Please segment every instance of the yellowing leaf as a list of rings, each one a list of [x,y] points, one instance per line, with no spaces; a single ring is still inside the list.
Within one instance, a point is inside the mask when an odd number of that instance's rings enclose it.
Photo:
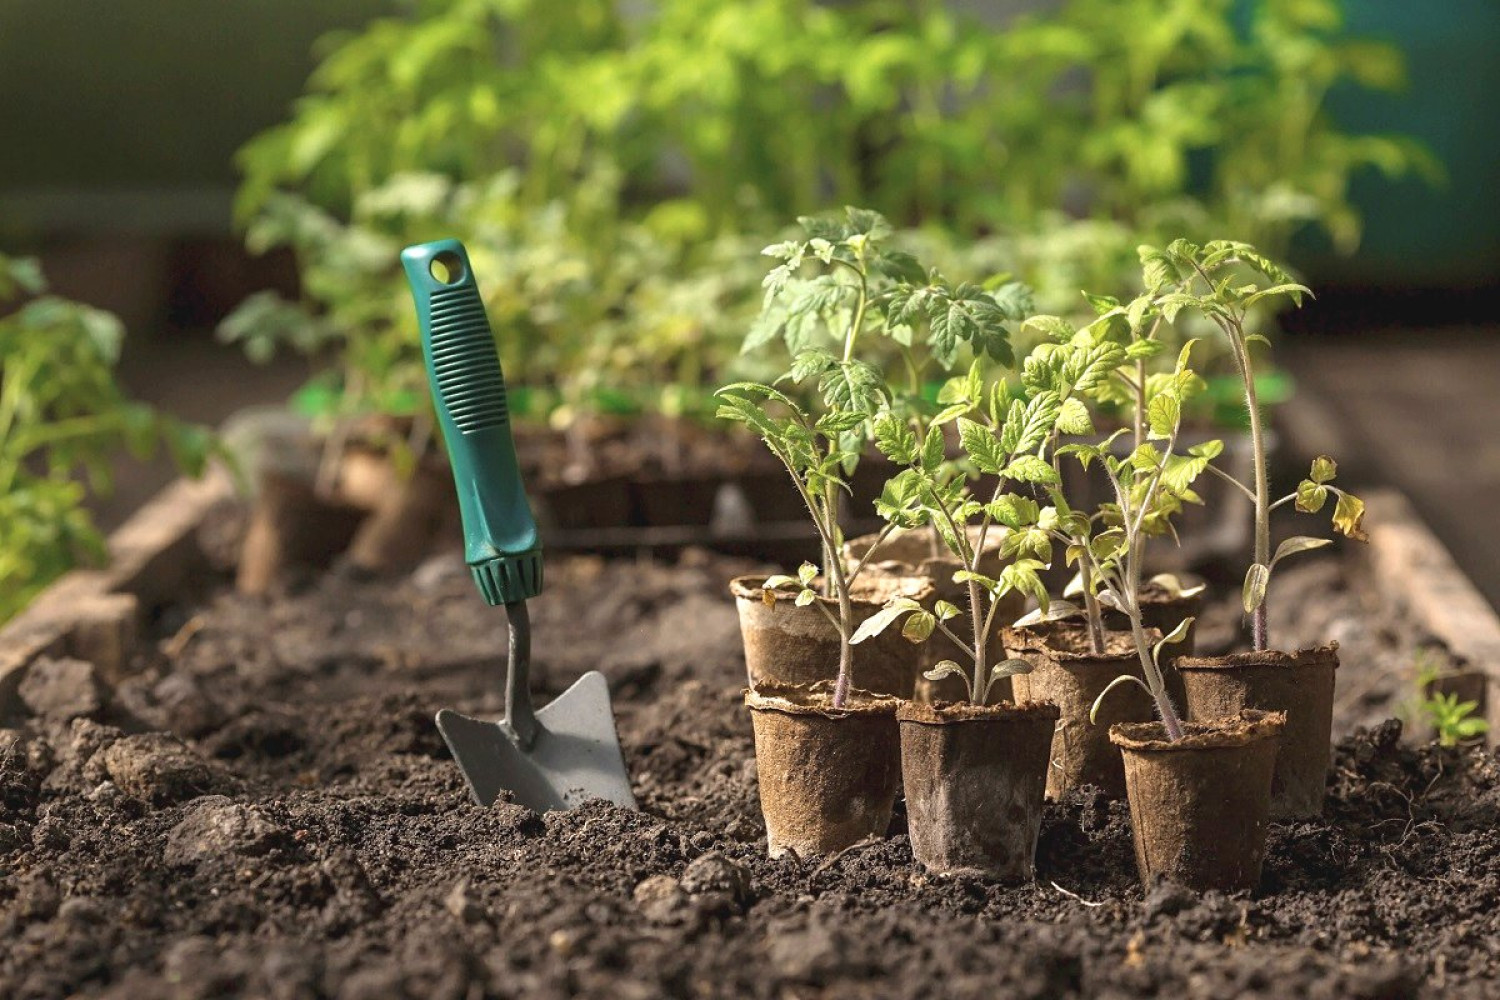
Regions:
[[[1365,508],[1363,501],[1351,494],[1340,492],[1333,516],[1333,527],[1347,537],[1357,541],[1368,541],[1368,536],[1363,527]]]

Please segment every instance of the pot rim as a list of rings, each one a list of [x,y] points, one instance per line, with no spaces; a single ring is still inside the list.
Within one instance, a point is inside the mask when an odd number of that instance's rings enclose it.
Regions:
[[[729,589],[732,596],[739,600],[763,602],[765,592],[760,585],[773,574],[758,573],[738,576],[729,580]],[[906,597],[924,604],[935,595],[931,580],[918,576],[885,577],[909,582],[910,586],[902,589],[910,591],[890,595],[894,597]],[[889,600],[875,600],[870,597],[855,593],[850,595],[850,601],[855,607],[877,611],[885,607]],[[796,592],[779,590],[771,592],[776,604],[796,602]],[[839,600],[818,595],[816,599],[819,604],[836,612],[839,607]]]
[[[1201,607],[1206,599],[1206,590],[1189,596],[1174,596],[1168,593],[1162,585],[1151,581],[1146,581],[1142,585],[1139,597],[1140,603],[1144,606],[1148,604],[1156,607],[1171,606],[1180,606],[1184,608]],[[1192,573],[1179,573],[1178,576],[1186,581],[1202,582],[1202,578]]]
[[[1338,641],[1331,641],[1325,644],[1300,649],[1290,652],[1282,650],[1244,651],[1213,657],[1177,657],[1173,662],[1178,670],[1226,670],[1256,668],[1310,668],[1322,666],[1331,666],[1335,669],[1339,667]]]
[[[1283,731],[1286,717],[1285,713],[1246,709],[1235,715],[1199,722],[1183,722],[1184,737],[1176,741],[1167,740],[1164,725],[1159,721],[1136,723],[1117,723],[1111,726],[1108,734],[1111,743],[1125,751],[1151,753],[1243,748],[1264,740],[1278,738]]]
[[[900,698],[878,694],[859,688],[850,688],[848,703],[841,709],[833,709],[832,704],[833,683],[826,681],[819,681],[809,685],[789,684],[764,684],[756,688],[745,688],[742,692],[744,703],[752,712],[774,712],[795,716],[816,716],[832,720],[856,718],[894,717],[900,704]]]
[[[1044,718],[1054,722],[1060,718],[1060,708],[1052,702],[1003,702],[991,705],[977,705],[970,702],[947,702],[925,703],[910,701],[902,701],[896,713],[898,722],[916,725],[940,726],[973,722],[1004,722],[1027,721]]]
[[[910,571],[907,575],[930,575],[929,569],[938,569],[952,566],[958,569],[966,568],[962,559],[944,548],[938,555],[925,555],[917,564],[898,557],[882,558],[881,562],[896,563]],[[880,540],[880,532],[871,532],[845,541],[840,551],[845,560],[859,561],[876,541]],[[992,525],[986,538],[985,555],[998,554],[1011,530],[1002,525]],[[882,549],[894,548],[893,543],[916,533],[917,529],[895,528],[882,541]],[[968,533],[971,539],[977,539],[979,532],[978,526],[969,526]]]
[[[1002,642],[1008,650],[1013,648],[1024,652],[1048,656],[1063,665],[1085,661],[1112,665],[1123,662],[1138,663],[1138,654],[1131,639],[1130,649],[1115,653],[1095,654],[1086,649],[1080,650],[1060,649],[1051,645],[1039,629],[1054,630],[1063,629],[1084,634],[1087,625],[1068,619],[1019,628],[1005,627],[1002,631]],[[1143,630],[1149,642],[1156,643],[1163,635],[1158,629],[1148,627]],[[1106,646],[1110,636],[1129,636],[1122,630],[1106,629]]]

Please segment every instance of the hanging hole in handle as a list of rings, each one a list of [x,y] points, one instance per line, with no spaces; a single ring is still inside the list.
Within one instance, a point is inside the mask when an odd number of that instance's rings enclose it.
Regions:
[[[452,251],[443,251],[433,257],[429,266],[429,273],[439,284],[450,285],[458,284],[465,277],[463,260],[460,255]]]

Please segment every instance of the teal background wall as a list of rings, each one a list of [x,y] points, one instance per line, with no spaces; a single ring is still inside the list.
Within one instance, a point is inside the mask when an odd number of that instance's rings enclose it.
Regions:
[[[280,120],[305,83],[316,38],[406,5],[404,0],[3,0],[0,14],[0,243],[23,245],[39,235],[108,231],[169,234],[228,234],[234,150],[259,129]],[[1410,88],[1397,96],[1348,91],[1334,95],[1333,112],[1350,129],[1410,133],[1424,139],[1447,165],[1449,183],[1435,192],[1416,179],[1390,182],[1372,172],[1358,179],[1355,194],[1367,217],[1365,244],[1353,259],[1330,255],[1310,240],[1302,253],[1304,270],[1319,280],[1350,284],[1476,287],[1500,281],[1500,100],[1500,3],[1495,0],[1346,0],[1349,28],[1398,43],[1409,59]],[[999,25],[1016,12],[1052,0],[953,0]]]
[[[389,0],[3,0],[0,11],[0,238],[37,227],[111,225],[228,229],[228,196],[236,179],[230,156],[254,131],[282,119],[313,66],[313,40],[334,28],[355,26],[395,5]]]
[[[1332,113],[1348,128],[1355,131],[1408,133],[1425,141],[1445,164],[1448,182],[1435,190],[1415,178],[1391,182],[1374,173],[1356,179],[1355,198],[1367,217],[1362,249],[1351,260],[1316,254],[1308,263],[1327,278],[1364,283],[1424,287],[1473,287],[1500,282],[1500,67],[1500,4],[1493,0],[1347,0],[1347,15],[1350,32],[1377,37],[1400,46],[1407,55],[1409,86],[1404,93],[1388,95],[1346,90],[1332,97]]]

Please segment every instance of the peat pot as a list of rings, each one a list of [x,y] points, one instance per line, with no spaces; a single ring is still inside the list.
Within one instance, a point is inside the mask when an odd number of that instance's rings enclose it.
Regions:
[[[1052,703],[1060,712],[1050,752],[1046,791],[1048,798],[1059,799],[1074,788],[1092,784],[1113,799],[1125,796],[1125,777],[1120,755],[1110,743],[1109,729],[1114,723],[1147,722],[1155,717],[1153,700],[1140,685],[1124,684],[1112,690],[1100,707],[1095,723],[1088,718],[1096,699],[1115,678],[1125,673],[1145,680],[1131,634],[1107,631],[1104,655],[1093,654],[1084,624],[1066,621],[1005,630],[1006,654],[1030,662],[1033,672],[1012,677],[1017,700]],[[1161,635],[1152,629],[1147,638],[1154,643]]]
[[[805,858],[840,851],[866,838],[884,836],[889,825],[900,779],[900,741],[896,719],[898,700],[859,690],[851,691],[845,708],[832,708],[831,685],[767,685],[744,693],[752,717],[760,800],[767,831],[769,854],[773,858],[792,853]]]
[[[970,642],[973,630],[967,584],[953,582],[954,574],[966,567],[934,538],[930,530],[893,530],[869,559],[858,582],[882,576],[926,580],[932,588],[931,596],[922,603],[930,610],[939,599],[958,606],[964,613],[945,624],[962,640]],[[933,682],[920,675],[947,658],[964,665],[971,662],[968,653],[939,631],[919,646],[918,675],[915,682],[915,699],[922,702],[961,701],[969,694],[961,679],[954,676]],[[988,658],[992,663],[1003,659],[1002,630],[1024,613],[1024,594],[1014,592],[1003,597],[994,617],[994,633],[989,637]],[[1005,564],[999,553],[1008,529],[997,525],[988,530],[978,572],[997,578]],[[842,549],[846,568],[852,571],[878,541],[879,534],[868,534],[848,541]],[[1012,689],[1009,677],[992,684],[987,701],[992,704],[1011,699]],[[970,543],[979,544],[979,528],[969,527]]]
[[[1055,705],[1029,703],[980,706],[967,703],[905,703],[898,710],[902,777],[912,849],[917,860],[928,870],[940,874],[972,874],[1004,882],[1031,881],[1043,807],[1049,751],[1059,712]]]
[[[1161,722],[1115,724],[1108,735],[1122,754],[1138,870],[1144,885],[1161,875],[1197,891],[1219,890],[1227,892],[1256,889],[1260,880],[1268,830],[1271,782],[1284,719],[1282,714],[1247,710],[1227,718],[1183,724],[1183,739],[1169,742]]]
[[[266,469],[261,471],[258,482],[259,489],[242,545],[236,579],[237,588],[244,593],[264,593],[292,567],[321,569],[346,549],[358,530],[366,512],[337,498],[326,497],[315,491],[311,483],[297,477]]]
[[[795,603],[796,591],[784,590],[769,595],[761,588],[766,576],[746,576],[733,579],[729,587],[737,602],[750,689],[758,689],[767,684],[802,685],[835,680],[840,656],[840,637],[829,616],[838,617],[838,601],[820,596],[815,603],[799,608]],[[902,636],[898,625],[853,647],[852,685],[878,694],[910,699],[919,670],[920,647]],[[881,610],[891,597],[902,596],[930,604],[930,585],[919,579],[873,578],[854,600],[854,628]]]
[[[1211,658],[1180,658],[1175,662],[1185,688],[1187,717],[1196,720],[1229,716],[1248,709],[1285,713],[1286,721],[1272,785],[1271,817],[1278,820],[1310,818],[1321,815],[1331,757],[1332,713],[1336,670],[1338,666],[1337,642],[1292,653],[1277,651],[1246,652]]]

